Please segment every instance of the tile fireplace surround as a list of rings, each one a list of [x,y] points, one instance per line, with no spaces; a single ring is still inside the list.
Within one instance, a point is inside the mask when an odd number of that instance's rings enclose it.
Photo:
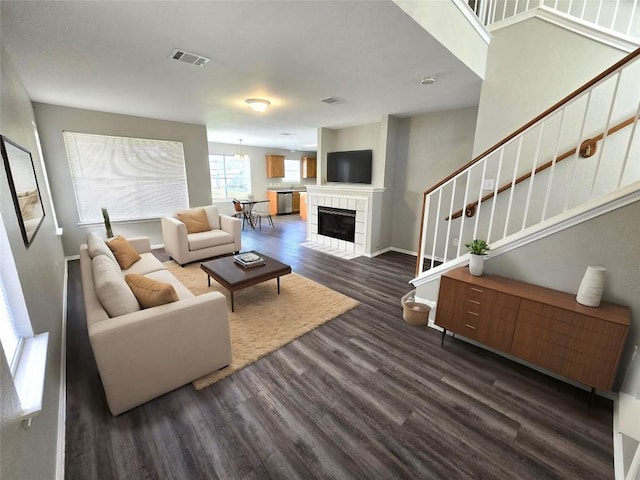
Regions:
[[[375,202],[377,196],[382,194],[385,189],[370,187],[353,186],[307,186],[308,217],[307,222],[307,242],[312,248],[316,245],[318,250],[323,250],[330,254],[334,250],[339,257],[351,258],[360,255],[369,255],[371,251],[371,228],[372,222],[375,217],[372,206]],[[355,232],[354,243],[318,234],[318,207],[329,207],[356,211]]]

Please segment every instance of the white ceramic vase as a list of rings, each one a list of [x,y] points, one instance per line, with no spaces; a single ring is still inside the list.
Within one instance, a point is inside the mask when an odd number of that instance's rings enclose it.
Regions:
[[[469,270],[471,275],[476,276],[483,276],[484,260],[484,255],[478,255],[469,253],[469,257],[470,255]]]
[[[577,302],[583,305],[591,307],[599,307],[601,300],[605,281],[606,271],[605,267],[597,265],[592,265],[587,267],[586,271],[579,287],[576,298]]]

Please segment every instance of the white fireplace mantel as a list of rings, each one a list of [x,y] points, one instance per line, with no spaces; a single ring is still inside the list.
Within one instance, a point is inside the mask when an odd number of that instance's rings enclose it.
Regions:
[[[307,241],[332,248],[349,254],[364,255],[371,255],[371,245],[372,225],[379,220],[380,211],[372,206],[379,204],[379,200],[386,188],[372,186],[329,184],[331,185],[307,185]],[[318,234],[318,206],[322,206],[352,210],[356,210],[356,229],[354,243],[329,237]]]

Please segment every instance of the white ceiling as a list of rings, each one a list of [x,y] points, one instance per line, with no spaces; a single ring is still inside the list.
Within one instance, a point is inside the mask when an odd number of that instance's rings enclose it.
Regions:
[[[386,113],[402,117],[478,104],[480,79],[391,1],[109,1],[1,1],[2,41],[31,99],[37,102],[206,125],[209,141],[250,145],[300,150],[315,150],[317,127],[339,128],[378,122]],[[175,47],[212,59],[205,67],[192,66],[168,58]],[[272,101],[268,112],[254,114],[243,101],[254,96]],[[340,97],[345,103],[331,106],[319,101],[330,96]],[[437,82],[429,87],[419,83],[423,75],[437,76]]]

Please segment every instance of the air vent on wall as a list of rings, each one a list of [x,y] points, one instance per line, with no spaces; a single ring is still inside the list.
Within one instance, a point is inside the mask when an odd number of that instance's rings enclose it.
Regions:
[[[326,103],[330,105],[334,105],[339,104],[344,102],[345,101],[341,99],[336,97],[327,97],[323,99],[322,98],[321,102]]]
[[[174,49],[170,57],[175,60],[202,67],[211,60],[205,57],[178,49]]]

